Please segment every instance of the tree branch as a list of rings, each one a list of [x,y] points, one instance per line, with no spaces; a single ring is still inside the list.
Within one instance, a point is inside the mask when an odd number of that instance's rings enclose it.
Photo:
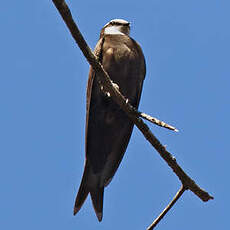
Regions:
[[[156,118],[152,117],[151,116],[147,114],[142,112],[138,112],[139,117],[141,117],[159,126],[166,128],[170,130],[172,130],[176,132],[180,131],[179,130],[172,126]]]
[[[147,229],[147,230],[151,230],[155,228],[156,226],[163,218],[176,202],[182,195],[186,189],[185,188],[183,185],[181,187],[173,199],[168,205],[162,212],[153,222]]]
[[[93,53],[85,41],[73,19],[70,11],[64,0],[52,0],[62,17],[73,37],[89,63],[93,68],[97,74],[97,76],[105,88],[105,90],[109,92],[113,100],[126,112],[129,117],[152,145],[172,169],[181,181],[184,190],[188,189],[198,196],[201,200],[206,201],[214,198],[204,190],[199,187],[184,171],[177,163],[175,157],[172,156],[154,135],[140,117],[143,117],[135,108],[131,106],[120,92],[113,86],[112,82],[95,55]]]

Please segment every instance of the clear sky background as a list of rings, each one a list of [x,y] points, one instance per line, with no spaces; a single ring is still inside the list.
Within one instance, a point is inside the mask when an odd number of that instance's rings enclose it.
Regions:
[[[8,230],[17,229],[94,230],[145,229],[170,201],[180,187],[179,180],[137,129],[135,128],[125,156],[111,184],[105,189],[103,222],[98,223],[89,197],[76,217],[72,215],[74,201],[82,177],[84,162],[84,139],[86,88],[89,65],[73,40],[51,0],[29,1],[15,1],[2,1],[0,9],[0,151],[0,229]],[[140,110],[159,118],[177,127],[181,132],[175,133],[149,124],[152,131],[175,157],[184,170],[202,187],[216,198],[212,201],[204,203],[191,192],[186,192],[160,224],[157,229],[169,230],[174,229],[229,229],[229,168],[230,156],[229,152],[230,80],[230,28],[230,0],[173,0],[134,1],[128,0],[72,1],[68,2],[75,20],[90,46],[94,47],[98,39],[100,30],[106,22],[114,18],[122,18],[131,22],[131,36],[141,44],[147,62],[147,73],[140,105]]]

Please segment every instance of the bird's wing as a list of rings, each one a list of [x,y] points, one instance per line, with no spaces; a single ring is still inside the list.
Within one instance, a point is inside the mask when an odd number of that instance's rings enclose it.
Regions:
[[[87,158],[86,156],[86,160],[82,179],[78,192],[75,202],[74,209],[74,215],[76,215],[81,208],[87,197],[89,193],[90,193],[95,211],[96,214],[99,221],[103,220],[102,219],[103,211],[103,199],[104,187],[99,187],[99,177],[93,175],[91,167]],[[95,74],[95,73],[91,66],[90,68],[88,81],[87,88],[86,115],[86,132],[87,134],[88,126],[88,121],[90,105],[91,93],[91,91]],[[100,55],[103,42],[103,39],[100,39],[97,44],[94,51],[95,55],[99,58]]]

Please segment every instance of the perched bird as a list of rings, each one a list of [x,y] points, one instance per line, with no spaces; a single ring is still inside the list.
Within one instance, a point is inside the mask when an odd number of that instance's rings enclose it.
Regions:
[[[103,213],[103,199],[104,187],[110,183],[122,159],[125,152],[133,130],[133,124],[122,109],[113,101],[108,92],[106,93],[103,88],[99,83],[96,75],[91,66],[89,76],[87,89],[86,122],[86,133],[85,146],[86,156],[84,172],[80,187],[76,198],[74,210],[74,215],[79,211],[88,195],[90,193],[92,201],[98,220],[101,221]],[[95,48],[95,55],[97,56],[113,82],[119,90],[128,100],[134,107],[138,107],[142,90],[143,81],[146,73],[145,59],[141,49],[137,42],[129,36],[130,30],[130,23],[121,19],[113,19],[103,27],[100,34],[100,38]]]

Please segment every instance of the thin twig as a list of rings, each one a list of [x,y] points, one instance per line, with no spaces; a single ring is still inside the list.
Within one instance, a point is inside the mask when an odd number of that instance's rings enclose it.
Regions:
[[[168,205],[162,212],[153,222],[147,229],[147,230],[151,230],[155,228],[156,226],[163,218],[172,207],[182,195],[186,189],[183,185],[182,185],[178,192],[176,194],[173,199]]]
[[[140,117],[141,117],[159,126],[166,128],[170,130],[172,130],[176,132],[180,131],[174,127],[156,118],[152,117],[151,116],[147,114],[142,112],[138,112],[139,116]]]

